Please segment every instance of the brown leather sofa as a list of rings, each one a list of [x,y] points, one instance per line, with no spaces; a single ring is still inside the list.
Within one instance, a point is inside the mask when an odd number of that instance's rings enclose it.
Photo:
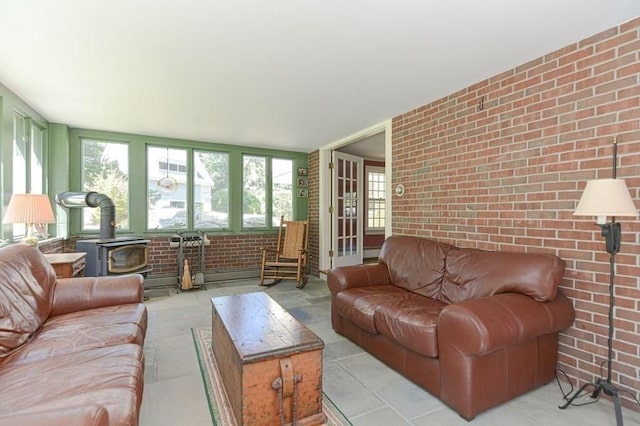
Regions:
[[[53,267],[39,251],[31,246],[17,244],[0,249],[0,425],[137,425],[143,390],[143,346],[147,324],[147,312],[143,302],[143,278],[139,275],[112,277],[56,279]]]
[[[558,332],[569,327],[575,318],[571,302],[558,290],[566,267],[564,261],[552,255],[485,251],[476,249],[460,248],[422,238],[407,236],[392,236],[385,241],[377,264],[335,268],[329,272],[328,283],[331,293],[331,311],[333,328],[447,404],[468,420],[488,409],[553,380],[557,362]]]

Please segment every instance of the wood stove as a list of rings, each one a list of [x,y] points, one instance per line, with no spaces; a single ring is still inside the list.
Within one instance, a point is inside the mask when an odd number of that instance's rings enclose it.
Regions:
[[[100,238],[80,240],[76,241],[76,251],[87,253],[84,276],[102,276],[135,273],[141,273],[145,275],[152,269],[149,264],[149,250],[148,246],[149,241],[139,237],[124,237],[116,238],[115,204],[108,196],[94,192],[62,192],[55,195],[55,202],[64,207],[71,208],[100,207],[101,211],[100,226]]]
[[[105,240],[96,239],[78,240],[76,243],[76,251],[87,253],[86,257],[85,276],[99,276],[116,275],[134,273],[141,273],[145,275],[152,270],[149,264],[149,240],[142,239],[137,237],[124,237]]]

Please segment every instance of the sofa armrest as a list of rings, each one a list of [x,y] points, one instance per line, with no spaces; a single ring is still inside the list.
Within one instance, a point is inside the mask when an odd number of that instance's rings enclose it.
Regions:
[[[563,294],[559,293],[554,301],[546,302],[539,302],[528,296],[517,293],[505,293],[471,300],[446,306],[440,313],[437,326],[439,347],[443,341],[461,353],[467,355],[480,356],[506,346],[523,342],[532,338],[560,331],[570,327],[573,322],[575,313],[572,304]]]
[[[26,426],[40,426],[44,424],[51,426],[84,425],[83,426],[109,426],[109,418],[108,413],[102,405],[91,404],[81,407],[65,408],[16,414],[0,415],[0,426],[13,426],[17,425]]]
[[[58,279],[54,293],[51,316],[107,306],[142,302],[144,298],[144,280],[141,274],[133,274],[121,276],[86,277]]]
[[[348,288],[360,287],[376,285],[388,285],[392,284],[386,264],[380,263],[376,264],[370,264],[351,266],[340,267],[330,270],[328,275],[327,282],[330,290],[334,295]]]

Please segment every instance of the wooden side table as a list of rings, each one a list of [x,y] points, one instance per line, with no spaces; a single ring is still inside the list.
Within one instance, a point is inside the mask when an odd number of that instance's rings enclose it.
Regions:
[[[69,278],[82,276],[86,263],[86,252],[72,252],[70,253],[63,253],[45,254],[45,256],[53,266],[56,273],[57,278]]]

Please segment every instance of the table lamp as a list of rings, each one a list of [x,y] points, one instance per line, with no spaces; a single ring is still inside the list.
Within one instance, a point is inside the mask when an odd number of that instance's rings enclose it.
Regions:
[[[4,218],[2,223],[23,223],[27,225],[27,235],[21,241],[21,243],[33,245],[37,245],[38,239],[33,232],[34,224],[54,223],[55,219],[49,198],[46,194],[13,194],[11,198]]]

